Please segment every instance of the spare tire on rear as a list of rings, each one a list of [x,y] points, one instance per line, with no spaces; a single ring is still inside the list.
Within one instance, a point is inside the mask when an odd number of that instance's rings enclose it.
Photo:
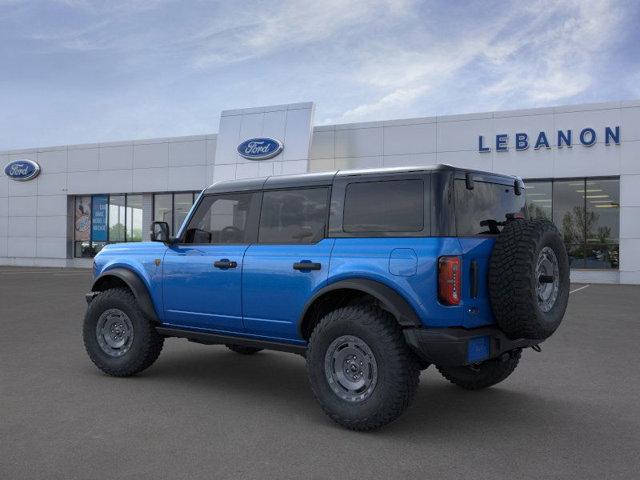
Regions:
[[[493,314],[501,330],[510,338],[546,339],[557,329],[561,322],[567,306],[569,293],[569,262],[565,246],[561,236],[554,224],[546,220],[534,220],[514,219],[507,222],[497,239],[492,254],[489,270],[489,292]]]

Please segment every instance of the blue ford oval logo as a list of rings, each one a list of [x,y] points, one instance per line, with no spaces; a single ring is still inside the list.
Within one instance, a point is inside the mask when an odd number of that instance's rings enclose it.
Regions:
[[[40,172],[40,166],[34,161],[26,159],[12,161],[5,166],[4,173],[10,178],[17,181],[26,181],[37,177]]]
[[[262,160],[274,157],[280,153],[283,149],[283,144],[278,140],[270,138],[252,138],[241,143],[237,148],[238,153],[243,157],[252,160]]]

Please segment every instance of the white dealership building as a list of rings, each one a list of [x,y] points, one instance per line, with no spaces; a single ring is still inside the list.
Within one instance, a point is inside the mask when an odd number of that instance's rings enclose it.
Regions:
[[[571,256],[573,281],[640,284],[640,100],[607,103],[315,126],[313,102],[223,111],[217,134],[36,148],[0,152],[0,265],[89,267],[92,256],[107,243],[144,240],[152,220],[166,220],[175,233],[199,191],[215,181],[342,169],[430,165],[439,163],[516,175],[525,179],[530,214],[551,218],[562,232]],[[238,146],[259,148],[265,140],[274,147],[266,159],[245,158]]]

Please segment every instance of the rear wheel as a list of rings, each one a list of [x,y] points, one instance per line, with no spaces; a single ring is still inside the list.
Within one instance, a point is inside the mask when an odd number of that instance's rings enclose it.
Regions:
[[[329,313],[321,320],[312,333],[306,357],[309,378],[314,395],[328,416],[341,425],[354,430],[374,430],[394,420],[401,415],[411,402],[416,392],[419,380],[419,366],[415,357],[405,344],[401,331],[395,320],[389,313],[370,305],[354,305],[338,309]]]
[[[230,350],[237,353],[244,355],[252,355],[262,350],[261,348],[250,347],[246,346],[231,344],[226,344],[226,347]]]
[[[521,356],[521,350],[517,349],[498,358],[485,361],[479,364],[464,366],[451,367],[437,366],[438,371],[448,380],[454,384],[468,390],[476,390],[486,388],[494,385],[504,380],[514,371],[518,364]]]
[[[146,318],[138,306],[134,296],[128,289],[116,288],[104,291],[95,297],[89,305],[85,316],[83,328],[83,337],[85,348],[90,358],[97,367],[108,375],[117,376],[129,376],[140,372],[152,365],[158,357],[163,347],[164,338],[156,332],[155,328],[150,320]]]

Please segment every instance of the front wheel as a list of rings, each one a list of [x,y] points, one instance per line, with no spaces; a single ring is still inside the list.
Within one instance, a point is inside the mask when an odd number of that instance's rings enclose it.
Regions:
[[[485,361],[479,364],[451,367],[437,366],[438,371],[448,380],[454,384],[468,390],[476,390],[486,388],[494,385],[504,380],[514,371],[518,364],[521,356],[521,350],[519,349],[504,354],[498,358]]]
[[[417,390],[420,370],[417,360],[405,344],[400,327],[389,313],[373,306],[363,305],[354,305],[332,311],[321,320],[312,333],[306,357],[309,379],[314,395],[328,416],[341,425],[350,429],[364,431],[376,429],[398,418],[410,404]]]
[[[105,291],[96,296],[89,305],[85,316],[83,328],[83,339],[86,350],[90,358],[97,367],[105,373],[112,376],[129,376],[140,372],[152,365],[158,357],[163,347],[164,338],[156,332],[155,328],[149,320],[144,316],[133,295],[129,290],[121,288],[113,288]]]

